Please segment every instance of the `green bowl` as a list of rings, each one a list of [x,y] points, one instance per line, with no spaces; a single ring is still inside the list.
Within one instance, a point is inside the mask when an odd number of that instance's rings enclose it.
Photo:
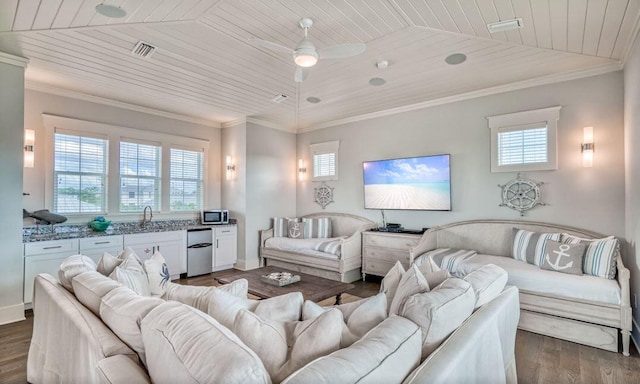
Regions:
[[[92,230],[100,232],[104,231],[110,226],[111,222],[112,221],[92,221],[90,224],[90,226],[94,229]]]

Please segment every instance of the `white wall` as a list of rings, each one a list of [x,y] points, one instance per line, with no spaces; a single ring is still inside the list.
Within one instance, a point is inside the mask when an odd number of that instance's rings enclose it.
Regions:
[[[164,117],[56,95],[26,89],[24,100],[24,112],[25,128],[36,130],[35,155],[35,168],[24,168],[24,190],[31,195],[24,198],[24,208],[31,211],[45,208],[45,174],[47,165],[44,147],[45,139],[45,132],[42,115],[44,113],[107,124],[206,140],[210,142],[207,169],[207,190],[204,203],[206,207],[215,207],[220,205],[220,129]],[[110,219],[118,221],[137,220],[139,215],[126,215],[118,216],[118,212],[109,212]],[[154,218],[159,219],[165,218],[184,217],[185,215],[154,212]],[[78,218],[69,217],[69,222],[87,222],[89,218],[85,216]],[[26,220],[24,224],[30,224],[30,220]],[[196,217],[192,214],[188,216]]]
[[[1,120],[0,139],[0,242],[2,249],[0,253],[0,324],[7,323],[24,319],[23,306],[23,268],[22,245],[22,216],[21,212],[23,175],[22,168],[23,160],[24,128],[23,124],[24,116],[23,100],[24,90],[24,67],[16,63],[12,64],[13,58],[0,54],[0,114]]]
[[[326,183],[334,189],[334,203],[327,206],[325,211],[346,212],[364,216],[381,223],[380,210],[364,210],[362,161],[445,153],[451,154],[452,185],[452,212],[416,211],[385,211],[387,222],[401,223],[407,228],[421,228],[467,219],[491,218],[520,219],[519,212],[500,206],[502,193],[498,186],[516,177],[515,173],[490,173],[490,133],[485,117],[558,105],[562,106],[558,128],[558,170],[522,173],[525,177],[545,183],[542,187],[542,199],[549,205],[535,208],[526,213],[524,219],[569,225],[624,237],[624,208],[623,109],[623,80],[622,71],[603,75],[483,97],[309,132],[298,135],[297,153],[310,165],[309,144],[340,139],[339,168],[340,180]],[[321,211],[321,207],[313,202],[313,188],[317,183],[307,181],[297,184],[297,215]],[[594,168],[582,168],[580,149],[583,126],[594,126],[595,144]]]
[[[624,260],[626,267],[630,269],[631,277],[631,294],[632,306],[634,306],[634,297],[640,294],[640,249],[638,245],[640,238],[640,153],[637,149],[640,145],[640,40],[637,37],[630,56],[625,65],[624,76],[624,117],[626,180],[626,238],[629,244]],[[633,335],[636,345],[640,345],[640,332],[637,325],[640,320],[640,315],[637,306],[633,308],[635,325]]]

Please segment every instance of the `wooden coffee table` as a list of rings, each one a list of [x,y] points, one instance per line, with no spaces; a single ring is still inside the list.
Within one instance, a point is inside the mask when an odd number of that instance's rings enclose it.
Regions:
[[[222,284],[227,284],[235,280],[245,278],[248,282],[248,292],[260,298],[269,298],[292,292],[302,292],[304,299],[316,302],[335,296],[336,298],[336,304],[341,304],[341,294],[350,289],[354,288],[354,284],[345,283],[285,269],[277,267],[267,266],[235,275],[216,278],[216,280]],[[281,287],[269,284],[261,281],[261,276],[269,274],[275,272],[288,272],[300,276],[301,281]]]

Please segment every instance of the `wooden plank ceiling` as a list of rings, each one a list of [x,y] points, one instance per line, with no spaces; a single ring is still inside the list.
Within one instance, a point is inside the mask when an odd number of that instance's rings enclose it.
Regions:
[[[451,97],[488,88],[563,76],[620,69],[638,26],[640,0],[267,0],[4,0],[0,2],[0,51],[29,58],[26,80],[64,89],[219,123],[228,122],[247,117],[260,119],[292,131],[322,126],[328,122]],[[290,55],[255,46],[247,39],[256,37],[294,48],[303,35],[297,21],[304,16],[314,20],[309,36],[318,49],[349,42],[367,43],[365,54],[338,60],[322,60],[311,69],[307,80],[299,84],[292,79],[296,68]],[[486,23],[522,17],[524,28],[490,35]],[[126,17],[115,20],[96,13],[95,6],[104,3],[125,9]],[[138,58],[130,52],[140,39],[157,47],[152,57]],[[444,60],[451,53],[465,53],[467,61],[459,65],[447,65]],[[386,79],[384,86],[372,87],[368,81],[375,76]],[[279,105],[270,100],[279,93],[290,98]],[[387,69],[377,69],[375,62],[385,58],[390,64]],[[307,103],[307,97],[318,97],[321,103]]]

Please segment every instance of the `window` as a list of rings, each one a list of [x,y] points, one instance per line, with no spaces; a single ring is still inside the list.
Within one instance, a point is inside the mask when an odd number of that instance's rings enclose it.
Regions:
[[[120,212],[136,212],[143,211],[145,206],[150,206],[155,210],[159,210],[160,202],[160,155],[161,147],[153,144],[147,144],[124,141],[120,141]]]
[[[102,213],[106,211],[107,198],[106,193],[108,140],[98,137],[81,136],[73,133],[56,130],[54,137],[54,166],[53,211],[57,213]]]
[[[491,172],[506,172],[544,170],[557,170],[557,123],[561,106],[547,108],[488,117],[489,125],[491,132]]]
[[[203,168],[204,155],[202,151],[196,151],[171,148],[170,153],[170,211],[193,211],[202,209],[203,181],[203,177],[204,173]]]
[[[313,160],[313,181],[334,180],[338,180],[338,163],[339,141],[334,141],[325,143],[311,144],[310,146],[310,150]]]

